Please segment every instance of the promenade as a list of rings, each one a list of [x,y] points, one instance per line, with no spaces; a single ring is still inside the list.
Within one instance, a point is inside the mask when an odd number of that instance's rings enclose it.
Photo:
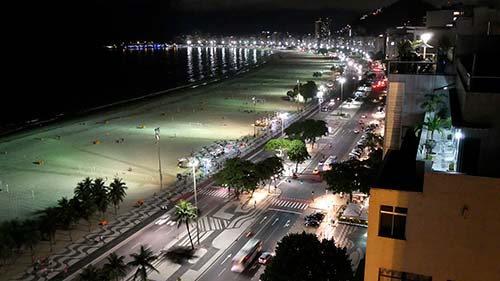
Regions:
[[[157,127],[161,128],[161,149],[164,187],[174,183],[176,174],[185,171],[177,167],[177,159],[188,155],[221,139],[236,139],[253,134],[254,129],[251,125],[255,120],[279,111],[295,112],[297,104],[283,100],[287,90],[291,89],[298,79],[302,81],[313,80],[312,73],[316,71],[328,71],[329,64],[324,58],[303,53],[286,52],[260,68],[221,82],[180,91],[124,107],[37,129],[4,138],[0,144],[0,204],[0,220],[29,217],[33,211],[53,205],[63,196],[71,197],[76,183],[86,177],[102,177],[110,181],[114,177],[123,178],[129,188],[127,198],[120,210],[119,216],[127,213],[138,199],[152,197],[154,193],[159,193],[158,159],[153,130]],[[15,261],[16,267],[5,266],[0,269],[0,273],[13,276],[20,272],[17,268],[27,268],[32,261],[27,253]],[[54,252],[60,251],[70,242],[67,233],[58,230]],[[87,222],[80,222],[72,232],[73,240],[83,239],[88,233]],[[38,246],[36,258],[49,256],[48,243],[43,242]],[[97,218],[93,228],[97,227]]]

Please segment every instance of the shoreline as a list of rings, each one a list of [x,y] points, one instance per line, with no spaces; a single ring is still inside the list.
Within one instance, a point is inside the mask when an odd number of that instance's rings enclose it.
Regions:
[[[321,80],[312,78],[312,72],[321,68],[312,55],[297,53],[281,53],[284,58],[270,60],[265,64],[229,78],[192,89],[188,86],[167,95],[161,95],[104,110],[69,120],[62,120],[54,124],[18,133],[0,142],[0,151],[9,151],[0,155],[0,189],[8,184],[11,193],[0,192],[0,201],[4,214],[0,220],[24,216],[34,210],[54,204],[63,196],[72,196],[73,187],[85,177],[108,177],[108,181],[115,176],[122,177],[129,187],[124,206],[129,206],[139,198],[149,196],[156,192],[159,186],[157,172],[158,158],[152,130],[161,125],[162,135],[162,167],[165,187],[175,181],[175,174],[182,170],[176,166],[178,159],[213,143],[218,140],[238,139],[252,133],[251,121],[276,111],[295,111],[295,104],[283,100],[287,89],[292,86],[297,77],[310,80]],[[252,105],[250,99],[253,94],[264,102]],[[303,60],[301,68],[290,68],[290,64],[295,64],[295,60]],[[36,166],[32,162],[38,159],[44,160],[45,164]],[[114,140],[125,136],[125,143],[118,144]],[[139,124],[146,124],[146,130],[138,128]],[[97,138],[102,144],[91,144]],[[254,112],[244,113],[248,108]]]
[[[270,62],[277,53],[270,49],[260,49],[263,50],[269,50],[273,53],[263,58],[255,64],[251,64],[241,68],[233,73],[212,77],[206,78],[193,82],[187,82],[187,84],[153,92],[147,94],[93,107],[79,110],[78,112],[72,113],[62,113],[54,114],[42,120],[39,118],[25,121],[13,124],[5,124],[5,129],[0,129],[0,143],[2,143],[4,139],[19,133],[23,133],[43,127],[48,126],[57,125],[58,122],[65,122],[80,118],[84,118],[89,115],[97,114],[112,110],[120,109],[120,107],[125,107],[130,105],[135,102],[143,102],[169,94],[175,94],[175,92],[185,90],[194,86],[199,87],[206,86],[211,84],[223,82],[250,71],[256,70]],[[9,129],[9,127],[16,127]]]

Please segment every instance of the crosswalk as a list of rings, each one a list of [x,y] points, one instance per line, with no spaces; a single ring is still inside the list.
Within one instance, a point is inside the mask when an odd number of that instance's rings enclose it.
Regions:
[[[271,206],[284,208],[301,209],[306,209],[310,203],[310,201],[309,200],[290,198],[285,198],[281,197],[283,198],[274,198],[271,202]]]
[[[191,246],[189,235],[186,232],[186,235],[181,239],[177,245],[181,247],[184,247]],[[200,230],[200,238],[199,236],[200,243],[201,243],[209,237],[213,232],[214,231],[202,232]],[[190,234],[191,232],[191,238],[193,242],[193,243],[197,243],[197,234],[196,227],[192,228],[191,228]]]
[[[348,249],[352,247],[353,247],[353,242],[349,239],[349,235],[357,230],[357,227],[355,226],[344,224],[338,224],[333,234],[333,238],[337,247],[344,248],[344,247]]]
[[[226,228],[230,222],[227,220],[215,217],[207,216],[205,216],[200,218],[198,222],[198,226],[200,230],[200,232],[203,232],[215,230],[222,230]],[[177,222],[172,218],[168,215],[165,215],[161,217],[156,221],[155,220],[155,224],[161,226],[161,225],[165,225],[172,226],[177,224]]]
[[[228,197],[228,189],[224,187],[208,187],[210,188],[206,188],[200,192],[200,194],[209,196],[220,197]]]

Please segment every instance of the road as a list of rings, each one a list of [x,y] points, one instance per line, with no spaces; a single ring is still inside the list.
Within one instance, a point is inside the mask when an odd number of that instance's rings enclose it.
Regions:
[[[344,159],[361,135],[354,134],[353,130],[359,128],[358,121],[361,115],[371,116],[377,105],[369,101],[344,107],[343,111],[351,115],[351,118],[341,118],[329,112],[319,112],[312,118],[325,120],[332,129],[331,134],[319,140],[312,150],[313,158],[300,166],[300,175],[298,179],[285,179],[276,184],[279,189],[270,188],[277,193],[259,198],[259,192],[255,196],[255,207],[251,201],[245,204],[229,199],[227,189],[215,186],[209,186],[198,191],[198,204],[201,214],[199,221],[200,235],[200,245],[194,256],[183,264],[173,263],[167,259],[161,258],[154,263],[160,273],[151,273],[149,278],[153,280],[175,280],[180,277],[184,280],[257,280],[263,268],[256,264],[242,274],[237,274],[230,271],[231,258],[239,251],[248,239],[244,234],[251,230],[255,237],[263,240],[263,251],[273,251],[277,243],[291,228],[296,223],[303,224],[298,219],[306,212],[312,211],[309,207],[313,195],[325,194],[326,185],[320,181],[320,175],[313,175],[312,171],[322,156],[337,155],[339,160]],[[131,260],[130,254],[138,252],[141,245],[149,247],[156,255],[163,257],[166,250],[178,247],[191,247],[185,225],[177,226],[173,220],[173,210],[171,208],[160,218],[93,262],[100,268],[105,262],[105,257],[112,252],[125,256],[127,262]],[[270,156],[271,152],[261,151],[250,157],[256,162]],[[191,224],[192,243],[197,243],[196,224]],[[338,90],[333,93],[334,99],[339,95]],[[351,91],[347,83],[343,90]],[[344,91],[345,100],[349,97]],[[65,280],[71,280],[75,274]],[[134,273],[130,271],[129,278]],[[194,204],[194,199],[189,200]]]

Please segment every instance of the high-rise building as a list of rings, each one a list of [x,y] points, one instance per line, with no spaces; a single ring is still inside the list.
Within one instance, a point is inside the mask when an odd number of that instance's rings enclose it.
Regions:
[[[327,18],[321,19],[320,17],[319,19],[315,21],[315,37],[317,41],[318,47],[322,44],[328,44],[331,37],[331,19]]]

